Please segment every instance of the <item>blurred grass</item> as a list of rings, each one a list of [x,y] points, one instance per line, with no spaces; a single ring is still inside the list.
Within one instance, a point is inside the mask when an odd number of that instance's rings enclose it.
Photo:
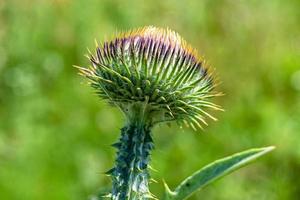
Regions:
[[[0,5],[0,199],[20,200],[35,199],[86,199],[92,194],[109,186],[110,180],[101,173],[110,168],[113,163],[115,151],[108,145],[117,140],[123,119],[118,110],[109,108],[105,103],[98,100],[72,65],[88,65],[87,59],[83,56],[86,52],[86,47],[94,48],[94,37],[101,41],[118,31],[146,25],[169,27],[177,31],[202,54],[216,70],[222,83],[218,89],[227,95],[219,98],[215,101],[224,106],[227,112],[215,114],[219,119],[218,123],[210,122],[204,133],[196,133],[190,130],[180,130],[174,125],[171,129],[165,126],[157,127],[154,133],[157,148],[153,154],[152,166],[159,171],[151,174],[160,182],[151,184],[153,193],[158,194],[162,193],[162,184],[160,180],[164,178],[172,188],[195,170],[207,163],[235,152],[254,147],[273,145],[277,146],[277,150],[261,161],[226,178],[198,193],[192,199],[241,200],[264,199],[289,200],[299,199],[300,193],[300,14],[300,2],[296,0],[242,1],[225,0],[209,1],[176,1],[168,0],[164,1],[80,0],[1,0]]]

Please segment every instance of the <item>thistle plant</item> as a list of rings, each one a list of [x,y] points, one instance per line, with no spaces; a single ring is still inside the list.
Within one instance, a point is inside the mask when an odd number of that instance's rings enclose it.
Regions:
[[[106,173],[112,177],[112,188],[108,196],[114,200],[124,200],[131,199],[140,200],[156,198],[149,190],[149,184],[150,180],[149,167],[151,152],[154,147],[151,130],[156,125],[160,123],[176,122],[180,126],[184,125],[196,129],[202,129],[203,125],[207,125],[207,118],[214,120],[217,119],[209,113],[209,110],[223,110],[210,100],[221,94],[215,91],[216,83],[214,76],[204,61],[191,46],[176,33],[168,29],[166,30],[150,26],[119,34],[112,40],[99,45],[96,41],[96,49],[94,53],[89,52],[88,56],[90,63],[90,67],[78,67],[80,74],[87,78],[99,97],[111,105],[119,108],[125,116],[126,121],[124,126],[121,130],[120,140],[113,145],[117,150],[114,167]],[[183,182],[172,192],[165,183],[166,192],[163,199],[185,199],[198,189],[256,158],[272,149],[268,148],[254,149],[216,162],[195,173]]]

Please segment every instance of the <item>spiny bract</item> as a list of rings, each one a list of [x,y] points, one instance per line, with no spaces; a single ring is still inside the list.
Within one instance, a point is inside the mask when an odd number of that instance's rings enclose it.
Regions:
[[[207,107],[218,110],[222,109],[208,100],[220,93],[213,92],[215,85],[211,74],[205,66],[205,62],[197,56],[196,52],[176,33],[168,29],[166,30],[150,26],[119,34],[116,38],[111,41],[98,45],[96,41],[96,50],[94,55],[90,52],[89,58],[92,65],[88,68],[79,68],[82,75],[87,77],[99,96],[111,103],[118,106],[126,113],[131,106],[135,104],[139,104],[147,107],[148,111],[153,114],[151,118],[153,122],[172,121],[183,122],[195,128],[201,127],[202,123],[206,124],[205,117],[216,119],[204,110]]]

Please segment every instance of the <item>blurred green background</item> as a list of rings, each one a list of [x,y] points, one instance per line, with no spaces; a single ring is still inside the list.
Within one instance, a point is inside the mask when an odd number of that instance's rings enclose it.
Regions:
[[[226,94],[215,101],[224,107],[227,112],[214,114],[219,118],[218,122],[210,122],[210,126],[198,133],[187,129],[182,130],[175,125],[170,128],[163,125],[154,129],[156,148],[153,154],[152,165],[157,171],[151,174],[158,182],[151,185],[152,192],[159,196],[162,192],[162,178],[166,180],[171,188],[175,187],[180,181],[202,166],[214,160],[249,148],[275,145],[278,149],[254,164],[223,179],[194,195],[191,199],[215,200],[295,200],[300,198],[300,0],[270,0],[262,1],[256,0],[192,1],[158,0],[149,1],[101,0],[0,0],[0,199],[15,200],[27,200],[40,199],[47,200],[88,199],[92,195],[109,187],[110,179],[102,174],[113,165],[115,151],[109,145],[116,141],[123,123],[123,116],[117,110],[109,107],[95,96],[92,90],[78,74],[73,64],[84,66],[89,62],[84,56],[87,47],[94,49],[94,38],[102,41],[108,38],[118,30],[124,30],[147,25],[166,27],[176,30],[203,55],[217,72],[219,78],[222,82],[218,89]]]

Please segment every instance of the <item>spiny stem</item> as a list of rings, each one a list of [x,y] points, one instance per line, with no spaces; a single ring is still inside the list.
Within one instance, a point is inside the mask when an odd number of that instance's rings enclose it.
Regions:
[[[151,127],[145,124],[131,122],[121,129],[121,137],[118,143],[112,145],[118,149],[117,156],[115,163],[115,167],[110,171],[112,178],[113,183],[112,194],[112,199],[115,200],[130,200],[128,199],[143,200],[148,199],[152,196],[149,190],[149,182],[150,176],[148,170],[148,164],[150,160],[150,153],[154,146],[150,131]]]

